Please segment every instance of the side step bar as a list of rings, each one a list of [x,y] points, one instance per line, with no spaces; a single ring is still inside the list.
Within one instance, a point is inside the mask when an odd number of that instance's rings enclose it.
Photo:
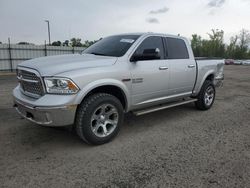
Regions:
[[[197,101],[197,99],[189,99],[187,100],[174,102],[163,105],[159,105],[154,107],[147,108],[142,110],[134,111],[133,112],[134,115],[138,116],[153,112],[169,108],[185,104]]]

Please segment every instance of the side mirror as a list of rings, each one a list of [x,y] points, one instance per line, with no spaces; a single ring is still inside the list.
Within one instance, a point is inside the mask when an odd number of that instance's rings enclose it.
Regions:
[[[142,60],[149,60],[160,59],[160,49],[158,48],[154,49],[145,49],[142,54],[136,54],[136,53],[131,57],[130,61],[133,62],[139,61]]]

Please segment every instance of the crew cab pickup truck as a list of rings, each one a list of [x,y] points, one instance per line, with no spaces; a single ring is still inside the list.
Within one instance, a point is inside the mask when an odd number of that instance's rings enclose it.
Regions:
[[[73,125],[80,138],[86,142],[92,144],[103,144],[114,138],[118,133],[123,121],[124,113],[131,112],[136,115],[140,115],[188,103],[194,102],[197,108],[201,110],[207,110],[211,108],[215,99],[215,86],[221,85],[223,78],[223,74],[224,60],[214,59],[210,60],[206,59],[195,59],[190,45],[187,39],[182,37],[163,34],[147,33],[133,33],[131,34],[123,34],[106,37],[84,50],[81,54],[50,56],[30,60],[20,63],[17,68],[17,78],[19,82],[18,86],[13,90],[14,102],[14,106],[19,114],[25,118],[37,124],[48,126],[62,126]]]

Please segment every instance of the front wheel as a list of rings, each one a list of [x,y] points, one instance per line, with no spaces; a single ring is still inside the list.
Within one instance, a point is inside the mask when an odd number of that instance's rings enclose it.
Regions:
[[[109,94],[103,93],[98,93],[90,96],[85,100],[80,105],[77,111],[75,126],[76,126],[76,131],[80,138],[88,143],[96,145],[103,144],[108,142],[114,138],[118,133],[120,129],[121,123],[122,125],[124,115],[123,111],[123,107],[120,101],[115,97]]]
[[[211,108],[214,102],[215,98],[215,88],[212,82],[208,80],[206,80],[203,85],[197,97],[198,100],[195,103],[196,107],[201,110],[207,110]]]

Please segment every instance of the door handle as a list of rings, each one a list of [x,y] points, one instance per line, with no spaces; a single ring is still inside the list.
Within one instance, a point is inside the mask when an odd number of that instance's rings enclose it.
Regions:
[[[194,68],[196,66],[194,65],[188,65],[188,68]]]
[[[169,67],[162,66],[158,68],[160,69],[158,70],[167,70],[168,68]]]

